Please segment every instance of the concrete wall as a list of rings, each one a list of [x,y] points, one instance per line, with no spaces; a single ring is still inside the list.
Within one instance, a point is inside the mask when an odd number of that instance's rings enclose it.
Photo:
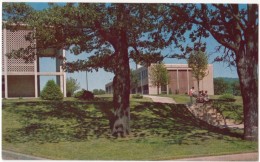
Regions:
[[[209,91],[208,92],[209,95],[214,95],[214,89],[213,74],[213,65],[209,64],[211,65],[208,65],[208,69],[209,73],[208,74],[204,79],[200,81],[200,85],[198,86],[200,86],[199,90]],[[196,92],[198,89],[197,82],[194,78],[194,86]]]
[[[35,97],[35,85],[34,76],[29,76],[23,75],[25,76],[8,76],[8,97]]]
[[[191,68],[188,67],[188,64],[165,64],[166,68],[167,68],[170,79],[168,86],[168,94],[171,90],[172,94],[174,94],[178,91],[181,94],[189,93],[188,92],[191,87],[194,87],[197,92],[197,82],[195,78],[193,77]],[[210,64],[208,66],[208,74],[204,79],[200,81],[200,90],[207,90],[209,95],[214,95],[213,75],[213,66],[214,65]],[[149,94],[157,94],[157,88],[151,85],[150,80],[149,82]],[[161,89],[160,87],[159,93],[161,93]],[[149,70],[151,68],[148,68],[148,72]]]
[[[190,87],[194,86],[192,74],[191,70],[168,70],[168,73],[170,77],[170,81],[168,86],[169,86],[170,91],[174,94],[178,93],[183,94],[187,93]]]
[[[106,93],[109,94],[113,94],[113,82],[110,82],[105,85]]]

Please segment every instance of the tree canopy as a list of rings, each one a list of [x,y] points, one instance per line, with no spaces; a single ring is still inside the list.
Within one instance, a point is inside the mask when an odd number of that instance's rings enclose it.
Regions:
[[[38,31],[27,36],[28,41],[32,41],[37,40],[37,46],[33,45],[24,50],[24,53],[35,48],[40,49],[50,48],[61,49],[65,49],[77,55],[84,52],[88,54],[93,53],[87,60],[80,60],[73,62],[67,62],[66,67],[68,72],[91,70],[101,68],[113,72],[116,65],[115,59],[116,53],[116,48],[118,48],[118,44],[116,40],[118,33],[122,28],[127,32],[127,46],[129,49],[129,57],[137,62],[148,65],[164,58],[157,51],[159,47],[163,49],[163,46],[156,43],[152,34],[155,30],[154,25],[157,19],[153,12],[157,10],[156,6],[151,4],[120,4],[88,3],[68,3],[62,7],[52,2],[47,10],[36,11],[24,3],[3,3],[4,16],[8,21],[7,25],[14,24],[18,24],[17,29],[21,23],[21,22],[37,29]],[[126,17],[121,17],[123,12]],[[9,55],[15,55],[18,53],[12,53]]]

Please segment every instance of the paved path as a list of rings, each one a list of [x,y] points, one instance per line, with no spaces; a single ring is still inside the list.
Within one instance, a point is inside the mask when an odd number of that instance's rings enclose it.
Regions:
[[[152,102],[166,103],[171,103],[176,104],[176,103],[172,98],[168,97],[153,96],[149,95],[144,95],[144,97],[150,98],[154,101]]]
[[[192,158],[178,159],[175,161],[258,161],[259,157],[258,159],[258,153],[256,152],[254,153],[246,153],[238,154],[226,155],[216,156],[202,157]]]
[[[46,159],[37,157],[29,155],[21,154],[22,153],[17,153],[12,151],[2,150],[2,159],[5,160],[48,160]]]

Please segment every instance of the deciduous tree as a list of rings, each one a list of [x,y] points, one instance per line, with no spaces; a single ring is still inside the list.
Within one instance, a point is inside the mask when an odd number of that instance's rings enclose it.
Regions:
[[[188,66],[192,69],[192,73],[194,77],[197,81],[198,91],[199,93],[199,84],[200,80],[201,80],[206,76],[207,76],[209,72],[208,73],[207,67],[208,69],[208,57],[205,52],[199,51],[193,51],[195,52],[191,53],[187,61],[188,62]]]
[[[180,42],[186,40],[184,32],[188,30],[190,31],[190,37],[193,42],[199,42],[195,49],[205,49],[205,44],[200,43],[201,37],[207,37],[210,35],[221,45],[217,48],[218,52],[222,52],[223,56],[216,57],[215,61],[226,61],[232,66],[236,66],[241,88],[242,98],[243,98],[244,118],[244,138],[248,140],[258,140],[258,88],[257,84],[258,72],[258,26],[259,22],[258,17],[259,6],[256,4],[248,4],[244,5],[234,4],[166,4],[166,11],[162,19],[163,24],[161,28],[164,31],[170,31],[170,36],[168,35],[165,42],[170,43],[175,42],[177,47],[179,47],[183,53],[181,55],[175,54],[171,56],[181,58],[194,49],[188,46],[184,47]]]
[[[130,73],[130,81],[131,79],[130,85],[131,89],[134,89],[135,91],[135,93],[137,93],[138,81],[138,77],[137,73],[133,70],[131,68]]]
[[[66,82],[66,89],[67,97],[71,97],[74,93],[76,90],[80,89],[80,85],[77,81],[77,79],[75,79],[71,77],[67,79]]]
[[[169,77],[168,72],[164,64],[162,63],[156,63],[158,64],[153,64],[151,65],[149,73],[150,79],[152,85],[157,87],[157,93],[159,96],[159,88],[162,86],[166,86],[169,82]]]
[[[214,94],[217,95],[221,95],[227,92],[229,85],[227,82],[225,82],[223,78],[214,78]]]
[[[149,34],[155,31],[158,18],[155,13],[157,13],[157,6],[153,4],[128,4],[120,3],[116,4],[84,3],[68,3],[62,6],[51,4],[49,8],[41,11],[31,11],[28,15],[26,10],[20,10],[19,3],[3,3],[4,18],[8,19],[8,24],[14,23],[19,24],[19,19],[37,31],[26,36],[29,41],[37,40],[37,46],[29,46],[28,48],[19,50],[18,54],[24,54],[37,49],[37,55],[40,49],[52,48],[57,49],[66,49],[77,55],[83,52],[93,54],[85,60],[81,60],[66,63],[66,70],[70,72],[77,71],[85,71],[98,70],[98,68],[102,68],[115,74],[113,81],[114,95],[113,93],[114,111],[114,124],[112,128],[112,133],[116,135],[120,134],[124,136],[130,133],[130,110],[129,105],[130,83],[130,76],[129,59],[131,58],[137,62],[148,65],[152,62],[156,62],[163,59],[158,52],[158,48],[163,46],[155,41],[153,35]],[[16,55],[18,51],[10,53],[10,55]]]

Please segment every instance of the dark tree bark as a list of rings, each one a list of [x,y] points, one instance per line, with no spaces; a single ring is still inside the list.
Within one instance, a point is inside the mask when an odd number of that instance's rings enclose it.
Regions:
[[[126,31],[124,30],[120,30],[117,39],[117,45],[115,45],[116,52],[115,50],[116,57],[115,57],[117,64],[115,71],[115,76],[113,80],[113,87],[114,91],[113,95],[114,111],[114,122],[112,130],[112,134],[115,136],[119,136],[123,137],[129,134],[130,132],[130,108],[129,104],[130,86],[130,69],[129,64],[127,40],[126,35]]]
[[[249,53],[250,49],[247,49],[247,54],[245,54],[245,51],[240,51],[242,57],[240,57],[237,61],[237,69],[240,82],[241,89],[243,101],[244,115],[244,138],[247,140],[258,140],[258,99],[257,74],[257,66],[254,62],[255,62],[254,58],[250,55],[253,55],[252,51],[250,52]]]
[[[257,14],[256,13],[258,9],[258,5],[248,5],[248,20],[247,29],[245,32],[245,41],[240,41],[239,49],[236,53],[237,59],[236,57],[237,70],[240,82],[243,101],[244,115],[244,139],[258,141],[258,85],[257,87],[258,79],[258,71],[257,73],[258,65],[258,27],[256,27]],[[237,34],[237,38],[239,37]]]
[[[236,61],[237,65],[237,69],[240,82],[240,86],[242,94],[244,111],[244,138],[247,140],[258,140],[258,85],[257,87],[258,81],[258,71],[257,73],[258,65],[258,28],[254,28],[255,24],[255,21],[257,18],[255,13],[257,9],[257,5],[248,5],[248,28],[245,34],[245,42],[241,41],[240,47],[237,53],[237,57]]]

